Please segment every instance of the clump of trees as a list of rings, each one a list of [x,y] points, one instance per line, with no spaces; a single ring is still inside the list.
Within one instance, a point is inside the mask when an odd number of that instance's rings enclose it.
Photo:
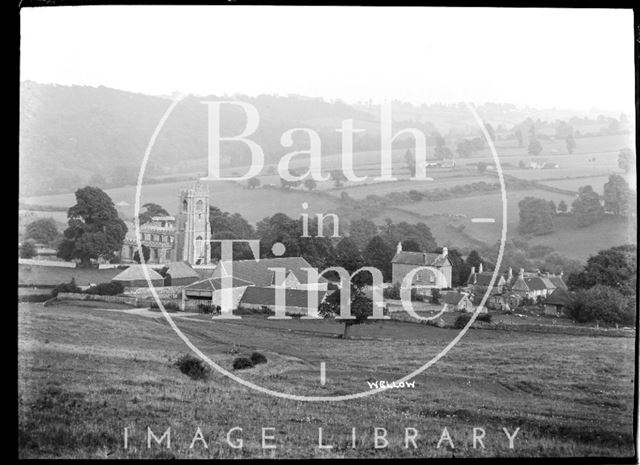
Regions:
[[[551,208],[551,203],[541,198],[530,197],[526,197],[518,203],[519,209],[519,232],[524,234],[543,235],[552,233],[554,229],[555,203]]]
[[[54,243],[58,239],[60,234],[53,218],[39,218],[26,225],[25,230],[25,238],[33,240],[37,243],[50,244]]]
[[[583,227],[588,226],[601,220],[605,213],[604,209],[601,203],[600,195],[589,185],[579,188],[578,197],[572,202],[572,213],[576,219],[578,226]]]
[[[96,187],[88,186],[75,191],[76,204],[68,210],[68,226],[64,233],[64,237],[58,248],[58,257],[68,260],[80,259],[81,265],[86,266],[90,264],[92,259],[101,259],[112,260],[120,250],[128,228],[119,216],[111,198],[104,191]]]

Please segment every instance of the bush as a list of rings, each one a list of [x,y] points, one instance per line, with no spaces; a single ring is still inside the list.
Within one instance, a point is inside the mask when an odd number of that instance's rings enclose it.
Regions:
[[[180,306],[178,303],[170,301],[170,302],[163,303],[163,305],[166,311],[170,312],[181,311]],[[149,305],[150,309],[155,310],[159,310],[159,307],[154,298]]]
[[[582,323],[589,322],[594,322],[611,325],[616,324],[633,325],[635,322],[635,301],[625,296],[614,288],[602,285],[597,285],[589,289],[577,292],[573,301],[569,307],[570,315],[577,321]]]
[[[220,313],[220,307],[212,304],[210,303],[199,303],[197,307],[198,312],[200,313],[207,314]]]
[[[457,329],[461,329],[465,327],[471,318],[471,314],[463,314],[459,316],[458,316],[454,323],[454,328]]]
[[[400,299],[400,285],[401,284],[397,283],[392,286],[384,288],[383,291],[383,297],[387,299],[392,299],[396,300]]]
[[[112,296],[122,294],[124,291],[124,287],[121,282],[114,281],[112,282],[104,283],[100,283],[86,290],[86,294],[97,295],[103,295]]]
[[[267,363],[267,358],[262,354],[258,352],[253,352],[250,358],[254,365],[257,365],[263,363]]]
[[[254,366],[254,364],[252,360],[248,358],[244,357],[239,357],[233,360],[233,368],[234,370],[238,370],[250,368]]]
[[[51,292],[51,297],[56,297],[60,292],[67,293],[80,293],[81,291],[79,287],[77,286],[74,278],[72,278],[70,282],[66,283],[60,284],[54,287]]]
[[[175,363],[183,374],[184,374],[195,380],[202,380],[206,379],[209,375],[209,368],[204,365],[203,361],[189,354],[187,354],[178,359]]]
[[[484,322],[487,323],[491,323],[492,317],[492,315],[488,313],[484,314],[482,314],[478,315],[477,320],[478,321]]]

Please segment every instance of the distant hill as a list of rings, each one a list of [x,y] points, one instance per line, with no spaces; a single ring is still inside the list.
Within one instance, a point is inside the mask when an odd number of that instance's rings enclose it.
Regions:
[[[158,122],[170,103],[169,97],[152,96],[101,87],[51,85],[27,81],[20,84],[20,196],[31,196],[70,192],[89,183],[104,188],[134,184],[145,148]],[[336,131],[343,119],[354,119],[354,127],[367,130],[354,135],[354,151],[379,150],[379,106],[369,104],[348,105],[338,101],[331,102],[294,95],[249,97],[240,95],[229,97],[213,96],[203,97],[190,95],[180,102],[167,121],[156,142],[146,173],[147,178],[177,179],[206,173],[207,143],[207,108],[203,101],[236,99],[251,103],[258,109],[261,120],[258,130],[250,137],[265,150],[266,163],[277,161],[282,155],[296,149],[308,149],[308,135],[301,133],[294,135],[294,147],[283,147],[279,140],[285,131],[295,128],[311,128],[318,132],[321,138],[323,155],[341,152],[341,135]],[[452,146],[456,137],[480,133],[465,105],[414,105],[394,101],[393,111],[395,132],[403,127],[416,127],[429,135],[438,130],[447,137]],[[555,122],[554,117],[570,117],[567,112],[524,110],[505,104],[485,104],[478,109],[496,128],[496,132],[505,131],[527,117],[538,118],[542,115]],[[227,107],[222,112],[222,135],[236,136],[245,126],[245,115],[238,107]],[[229,167],[246,165],[249,161],[248,152],[243,143],[223,144],[223,165]],[[395,145],[410,144],[408,136]]]

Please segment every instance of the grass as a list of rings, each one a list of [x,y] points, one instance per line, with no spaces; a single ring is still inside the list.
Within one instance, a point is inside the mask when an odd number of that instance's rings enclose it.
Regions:
[[[512,456],[628,456],[633,454],[633,338],[582,337],[476,330],[470,331],[446,357],[417,378],[415,389],[396,389],[349,402],[307,403],[278,399],[252,391],[214,372],[207,381],[194,381],[181,373],[174,362],[188,350],[163,319],[61,306],[52,311],[36,304],[18,305],[19,329],[19,456],[25,458],[224,458],[391,457]],[[352,326],[350,341],[336,338],[343,326],[331,321],[267,320],[259,316],[245,316],[242,320],[213,322],[204,317],[178,321],[178,325],[205,354],[229,370],[235,357],[249,357],[254,350],[263,353],[269,361],[236,374],[270,389],[306,395],[335,395],[367,390],[367,380],[395,380],[416,368],[441,350],[455,335],[456,331],[393,321]],[[172,449],[146,448],[145,430],[149,425],[157,435],[172,427]],[[274,451],[261,449],[260,427],[274,427],[278,448]],[[230,449],[225,440],[228,429],[242,426],[243,449]],[[414,427],[420,431],[416,450],[402,448],[404,427]],[[486,428],[485,450],[474,450],[470,443],[473,426]],[[390,444],[386,449],[373,449],[374,427],[387,428]],[[201,427],[210,447],[189,447],[197,427]],[[435,447],[445,425],[457,448]],[[501,428],[521,429],[511,450]],[[318,450],[318,427],[322,427],[331,450]],[[319,362],[326,362],[326,385],[319,384]],[[130,427],[129,450],[123,450],[123,428]],[[357,427],[357,448],[351,449],[351,427]]]

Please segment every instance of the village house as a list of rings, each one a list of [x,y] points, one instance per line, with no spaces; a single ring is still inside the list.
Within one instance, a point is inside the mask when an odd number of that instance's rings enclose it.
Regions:
[[[430,295],[432,289],[442,289],[451,287],[452,268],[452,264],[448,255],[448,249],[444,247],[441,254],[403,251],[401,242],[398,242],[396,253],[392,260],[392,283],[402,285],[405,276],[413,270],[419,267],[428,266],[437,269],[439,273],[428,270],[422,270],[416,273],[414,277],[412,286],[419,295]]]
[[[467,286],[474,295],[484,295],[489,288],[494,272],[492,271],[484,271],[482,262],[480,264],[477,271],[475,267],[472,267],[469,277],[467,281]],[[501,294],[506,283],[504,277],[500,274],[498,274],[492,288],[492,294]]]
[[[572,294],[565,288],[558,287],[555,291],[554,290],[544,302],[544,314],[552,316],[559,316],[566,314],[573,299]]]
[[[448,292],[443,295],[442,301],[444,305],[443,311],[457,311],[474,312],[474,306],[469,296],[469,294],[460,292],[452,291],[454,292]]]
[[[526,297],[535,301],[539,297],[546,298],[558,287],[552,282],[550,273],[543,274],[538,272],[532,273],[525,273],[524,269],[520,269],[519,274],[507,280],[509,291],[522,297]],[[554,276],[558,284],[562,280],[561,276]]]

